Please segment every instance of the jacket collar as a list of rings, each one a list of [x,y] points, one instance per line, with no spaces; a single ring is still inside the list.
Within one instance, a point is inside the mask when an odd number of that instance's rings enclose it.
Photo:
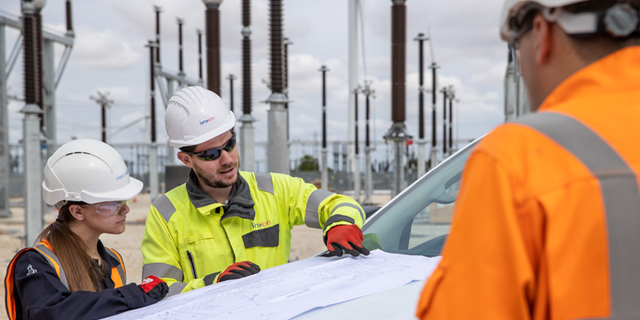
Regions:
[[[98,240],[97,247],[97,251],[101,258],[108,263],[110,267],[116,267],[120,265],[120,261],[109,254],[107,253],[106,249],[100,240]]]
[[[538,109],[538,111],[545,111],[558,110],[564,105],[578,102],[581,103],[585,101],[591,102],[594,96],[599,97],[612,94],[627,93],[633,93],[637,92],[640,79],[640,46],[630,46],[616,51],[601,59],[583,68],[567,78],[553,90]]]
[[[238,172],[238,178],[236,182],[232,187],[229,199],[226,204],[221,204],[198,188],[198,178],[192,168],[189,175],[186,185],[186,189],[190,200],[194,207],[199,210],[202,215],[208,215],[213,210],[222,206],[224,210],[224,214],[221,220],[231,217],[239,217],[245,219],[254,220],[255,214],[254,206],[255,204],[252,199],[249,186],[245,179]]]

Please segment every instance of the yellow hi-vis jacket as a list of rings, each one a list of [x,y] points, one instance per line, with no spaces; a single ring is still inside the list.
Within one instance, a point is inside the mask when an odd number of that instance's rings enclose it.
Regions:
[[[218,275],[230,265],[236,262],[249,260],[264,269],[287,263],[290,251],[292,227],[303,223],[312,228],[323,228],[325,234],[332,226],[354,224],[361,228],[365,219],[364,211],[353,199],[320,189],[297,178],[275,173],[265,174],[241,171],[226,204],[219,203],[197,188],[197,178],[191,169],[187,183],[173,189],[153,202],[147,217],[142,244],[143,262],[143,278],[153,274],[166,282],[170,286],[169,296],[215,283]]]

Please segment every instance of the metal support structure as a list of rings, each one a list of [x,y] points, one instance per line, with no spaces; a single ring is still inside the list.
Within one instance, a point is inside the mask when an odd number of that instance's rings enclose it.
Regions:
[[[255,120],[251,114],[252,109],[251,74],[251,42],[250,38],[251,32],[250,26],[251,14],[250,0],[242,0],[242,23],[243,27],[241,33],[243,38],[242,43],[242,110],[243,114],[240,120],[241,124],[240,135],[240,142],[241,166],[242,170],[255,171],[255,140],[253,123]]]
[[[365,195],[364,204],[372,204],[372,199],[373,187],[371,161],[370,133],[370,98],[375,98],[375,91],[371,87],[371,81],[365,81],[365,86],[363,92],[366,98],[366,126],[365,149]]]
[[[255,171],[255,129],[252,123],[256,120],[249,114],[243,114],[243,116],[239,119],[241,123],[240,133],[240,137],[241,169],[249,171]]]
[[[147,46],[149,47],[150,75],[150,129],[150,139],[149,162],[149,186],[151,201],[154,201],[158,196],[159,189],[157,157],[156,130],[155,95],[155,67],[154,54],[157,44],[153,41],[149,41]]]
[[[37,9],[33,15],[35,22],[35,46],[36,54],[35,77],[35,88],[36,104],[44,111],[40,116],[40,123],[41,131],[45,138],[46,139],[47,134],[45,125],[46,111],[44,107],[44,102],[43,73],[43,48],[42,25],[42,16],[40,13],[41,9]]]
[[[160,52],[161,45],[160,44],[160,13],[162,12],[161,7],[157,6],[154,6],[154,10],[156,18],[156,30],[155,28],[156,36],[156,48],[155,57],[156,61],[155,62],[159,64],[161,55]]]
[[[440,67],[433,61],[429,68],[432,69],[432,122],[432,133],[430,157],[430,169],[434,168],[438,164],[437,153],[437,140],[436,129],[437,123],[436,114],[437,92],[437,75],[436,70]]]
[[[97,91],[97,96],[90,96],[90,99],[96,101],[101,107],[101,130],[102,142],[108,143],[107,132],[107,119],[106,110],[111,107],[114,101],[108,98],[109,92],[103,93]]]
[[[9,204],[10,167],[9,146],[9,131],[8,114],[7,79],[5,59],[5,52],[4,47],[6,40],[5,25],[0,24],[0,218],[10,217],[12,215]]]
[[[286,174],[290,174],[289,154],[289,150],[287,138],[287,110],[284,106],[289,102],[284,92],[283,73],[283,45],[282,0],[270,0],[270,52],[271,96],[265,101],[271,105],[268,114],[268,139],[269,143],[268,154],[268,171],[273,172]]]
[[[7,77],[11,74],[11,72],[17,61],[21,52],[24,40],[22,34],[19,34],[7,61],[5,69],[5,73]],[[21,30],[21,24],[19,24],[17,28]],[[0,24],[0,25],[5,26],[5,24]],[[3,44],[6,43],[6,38]]]
[[[288,72],[288,45],[294,45],[292,41],[285,37],[283,43],[283,76],[284,88],[283,92],[288,100],[289,96],[288,83],[289,85]],[[290,125],[288,107],[288,101],[284,106],[287,111],[287,141],[289,141],[290,135]]]
[[[178,76],[184,79],[185,76],[183,62],[183,34],[182,30],[183,30],[184,21],[181,19],[177,19],[178,27],[178,33],[179,55],[179,67]],[[179,81],[179,88],[185,87],[184,86],[184,81],[182,80],[183,81]]]
[[[355,129],[354,146],[354,156],[355,170],[353,171],[354,179],[354,199],[358,202],[360,202],[361,186],[360,163],[359,150],[358,127],[359,118],[358,115],[358,94],[361,90],[360,88],[356,88],[353,92],[355,101],[354,108]]]
[[[528,94],[522,78],[519,71],[517,57],[514,51],[510,50],[508,57],[508,64],[505,76],[504,85],[505,90],[504,103],[505,122],[509,122],[531,112],[528,99]]]
[[[186,86],[203,86],[202,53],[202,32],[197,29],[198,41],[199,78],[197,80],[188,78],[186,76],[183,65],[183,40],[182,31],[184,23],[183,19],[177,19],[178,27],[178,61],[179,71],[174,73],[163,70],[161,61],[159,57],[160,51],[159,45],[160,41],[160,18],[161,8],[154,5],[154,9],[156,20],[156,35],[154,56],[155,56],[153,65],[156,84],[165,107],[166,108],[169,100],[176,91]],[[170,160],[174,157],[168,157]]]
[[[270,103],[270,108],[268,111],[268,169],[269,172],[273,172],[286,174],[290,174],[289,157],[289,151],[286,132],[287,111],[284,107],[284,104],[288,101],[283,93],[279,93],[273,92],[266,102]]]
[[[22,1],[22,10],[23,16],[17,19],[0,13],[0,156],[0,217],[10,216],[8,191],[10,170],[9,164],[8,123],[8,98],[7,87],[8,79],[21,53],[24,57],[24,82],[26,107],[22,110],[25,114],[25,124],[38,123],[35,127],[23,127],[25,134],[33,136],[23,138],[23,144],[29,143],[29,148],[25,149],[25,204],[29,205],[25,209],[26,218],[25,231],[27,235],[27,244],[30,246],[29,237],[35,238],[43,227],[42,219],[43,205],[41,191],[42,160],[40,134],[45,133],[48,154],[52,153],[56,143],[55,92],[67,63],[73,44],[74,35],[71,16],[71,2],[66,0],[66,18],[67,32],[62,36],[42,29],[40,11],[45,2]],[[6,26],[21,30],[7,60],[5,55],[6,41]],[[64,48],[57,69],[55,66],[53,45],[56,43],[62,44]]]
[[[24,113],[23,128],[24,170],[24,174],[25,188],[24,192],[25,204],[25,245],[29,246],[35,243],[37,237],[44,227],[44,219],[42,193],[41,185],[43,180],[43,166],[40,136],[40,118],[42,111],[35,103],[28,103],[22,111]]]
[[[234,112],[234,98],[233,81],[237,79],[236,75],[230,74],[229,75],[226,79],[229,80],[230,84],[230,111],[233,112]]]
[[[54,154],[56,146],[57,138],[56,101],[55,78],[55,64],[54,42],[45,38],[44,42],[43,67],[43,87],[44,91],[43,100],[44,106],[43,104],[46,138],[47,154],[47,158]]]
[[[319,71],[322,72],[322,155],[321,164],[322,168],[321,177],[321,188],[325,190],[329,190],[328,181],[328,173],[327,150],[327,146],[326,123],[326,74],[329,70],[324,64]],[[337,171],[337,166],[335,166],[333,170]]]
[[[348,63],[349,67],[348,80],[348,92],[351,93],[357,88],[358,78],[358,37],[357,33],[358,29],[357,25],[358,23],[357,11],[359,3],[359,0],[349,0],[348,15],[349,19],[348,26]],[[348,141],[354,141],[355,132],[354,127],[355,124],[353,116],[355,103],[353,95],[349,94],[348,115],[348,133],[347,137]],[[353,161],[355,155],[353,145],[349,144],[347,157],[348,168],[346,168],[346,172],[353,171],[355,167]]]
[[[205,33],[206,39],[207,88],[221,97],[221,63],[220,40],[220,14],[219,7],[222,1],[223,0],[202,0],[206,7],[205,16],[205,21],[206,29]]]
[[[33,244],[44,225],[43,205],[41,189],[42,177],[42,157],[40,136],[41,130],[41,118],[43,114],[41,107],[37,103],[41,101],[40,96],[43,92],[38,79],[42,71],[38,55],[38,28],[41,27],[36,18],[38,9],[33,2],[22,1],[22,32],[24,39],[23,55],[24,79],[24,95],[26,105],[22,111],[25,115],[23,122],[24,173],[25,183],[25,245]]]
[[[202,48],[202,30],[198,29],[196,31],[197,35],[198,49],[198,82],[201,86],[204,84],[203,75],[203,69]]]
[[[448,127],[449,131],[448,140],[449,148],[448,146],[449,154],[450,155],[454,154],[453,143],[453,102],[455,98],[455,91],[453,86],[449,86],[449,116],[448,121],[449,119]]]
[[[404,166],[403,151],[404,141],[412,138],[407,131],[404,123],[406,119],[406,82],[406,9],[405,0],[392,0],[391,41],[392,56],[391,54],[392,70],[391,88],[392,116],[393,124],[386,134],[385,140],[394,142],[394,159],[393,164],[394,170],[392,188],[392,195],[397,195],[405,188],[404,173]]]
[[[418,36],[413,40],[419,42],[419,104],[418,121],[419,133],[418,148],[417,171],[418,178],[426,173],[425,146],[426,142],[425,139],[425,129],[424,94],[425,90],[424,85],[424,41],[430,40],[423,33],[419,33]]]
[[[448,90],[449,89],[445,87],[441,89],[441,90],[443,97],[443,123],[442,125],[443,131],[442,146],[442,150],[443,160],[446,158],[448,153],[447,148],[447,99],[449,95]]]
[[[179,71],[174,73],[163,70],[160,55],[160,19],[161,7],[154,6],[156,22],[156,37],[154,45],[154,58],[150,66],[153,70],[153,77],[151,81],[155,81],[158,87],[159,93],[165,108],[168,106],[168,102],[175,92],[180,89],[187,86],[203,86],[202,41],[202,31],[197,29],[198,47],[198,60],[199,72],[197,80],[187,78],[184,69],[183,38],[183,29],[184,21],[181,19],[177,19],[178,29],[178,61]],[[175,164],[176,160],[173,147],[168,146],[166,156],[167,164]]]

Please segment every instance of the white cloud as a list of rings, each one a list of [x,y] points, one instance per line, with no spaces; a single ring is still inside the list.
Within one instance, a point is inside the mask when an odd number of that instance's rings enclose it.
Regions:
[[[98,30],[88,27],[80,26],[76,28],[76,36],[74,46],[69,64],[92,69],[100,68],[102,69],[117,68],[121,69],[133,66],[141,61],[143,57],[142,47],[142,43],[134,43],[123,41],[120,36],[110,29]]]

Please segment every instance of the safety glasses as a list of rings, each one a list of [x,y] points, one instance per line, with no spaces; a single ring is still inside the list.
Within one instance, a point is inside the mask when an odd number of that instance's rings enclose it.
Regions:
[[[114,201],[102,202],[94,204],[95,208],[96,208],[96,212],[104,216],[112,216],[116,214],[121,210],[124,205],[128,205],[129,201],[130,200],[124,200],[122,201]]]
[[[534,2],[526,4],[520,8],[516,15],[511,18],[509,22],[509,27],[512,31],[512,38],[509,42],[510,47],[515,51],[519,49],[518,44],[519,40],[527,33],[532,30],[533,26],[533,19],[537,13],[544,11],[545,7]]]
[[[236,139],[235,132],[233,132],[231,137],[222,147],[209,149],[204,151],[195,153],[191,152],[186,152],[191,155],[195,155],[199,159],[205,161],[212,161],[218,159],[221,155],[223,150],[229,153],[233,151],[236,145]]]

